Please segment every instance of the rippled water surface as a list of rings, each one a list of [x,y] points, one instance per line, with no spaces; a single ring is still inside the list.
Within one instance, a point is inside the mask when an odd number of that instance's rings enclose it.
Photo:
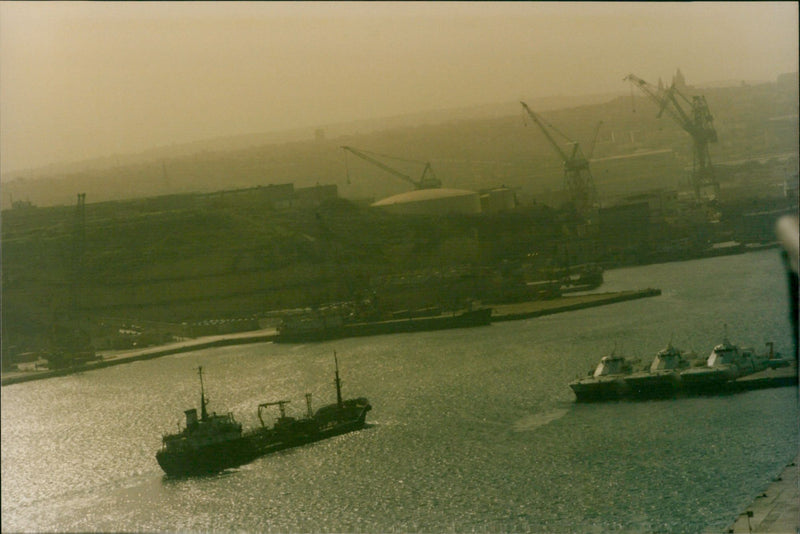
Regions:
[[[614,349],[646,361],[669,341],[704,354],[721,339],[725,323],[732,341],[761,348],[772,339],[784,354],[791,353],[785,280],[776,251],[609,271],[602,291],[659,286],[663,296],[571,313],[464,330],[373,337],[303,345],[259,344],[206,350],[2,388],[2,531],[52,531],[501,532],[697,532],[710,527],[724,528],[776,476],[798,451],[798,388],[779,388],[725,396],[577,405],[567,383],[593,366],[602,354]],[[317,404],[333,401],[332,350],[339,354],[345,396],[367,396],[374,407],[365,430],[270,456],[215,476],[183,480],[166,480],[154,459],[162,432],[175,430],[184,410],[199,403],[196,365],[204,365],[211,410],[230,411],[247,426],[257,425],[256,404],[291,397],[290,413],[304,412],[303,392],[311,391]]]

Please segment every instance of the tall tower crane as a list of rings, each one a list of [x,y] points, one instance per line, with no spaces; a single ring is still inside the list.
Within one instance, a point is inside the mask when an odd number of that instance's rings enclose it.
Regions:
[[[360,158],[373,164],[392,175],[410,183],[418,190],[425,189],[433,189],[441,187],[441,182],[435,175],[429,162],[423,162],[399,158],[361,150],[348,146],[341,147],[346,153],[349,152]],[[374,156],[412,163],[425,164],[419,180],[414,180],[409,176],[387,165],[375,158]],[[349,177],[349,168],[348,170],[348,179]]]
[[[73,318],[77,319],[79,311],[79,302],[83,288],[82,289],[85,250],[86,248],[86,236],[85,193],[77,193],[77,202],[73,225],[72,246],[72,262],[70,276],[70,289],[71,311]]]
[[[565,185],[576,210],[579,214],[585,214],[597,204],[597,197],[593,179],[589,166],[589,159],[593,152],[598,132],[602,122],[598,123],[594,133],[594,137],[589,155],[585,157],[578,142],[574,141],[550,124],[545,125],[544,121],[528,107],[525,102],[521,102],[522,107],[541,130],[544,135],[561,159],[564,170]],[[570,153],[565,152],[549,132],[547,127],[565,139],[573,146]]]
[[[719,187],[711,160],[708,145],[717,141],[717,133],[713,125],[713,119],[704,96],[693,96],[691,100],[684,95],[676,88],[674,82],[668,89],[660,91],[633,74],[629,74],[624,79],[644,92],[659,108],[658,118],[666,111],[691,137],[693,142],[693,162],[691,182],[697,199],[702,200],[701,193],[704,187],[713,187],[715,196],[719,195]],[[688,107],[688,111],[681,105],[681,101]]]

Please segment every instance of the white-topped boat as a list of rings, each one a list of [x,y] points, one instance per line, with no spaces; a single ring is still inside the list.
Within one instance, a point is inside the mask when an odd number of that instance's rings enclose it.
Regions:
[[[629,388],[631,395],[639,397],[648,397],[669,396],[675,394],[681,385],[681,371],[689,369],[691,365],[691,353],[685,353],[674,347],[669,343],[667,347],[658,352],[651,363],[648,369],[632,373],[624,378],[625,382]]]
[[[625,358],[612,353],[602,358],[593,373],[590,370],[590,376],[577,379],[569,384],[575,394],[578,401],[605,400],[623,397],[628,393],[629,387],[625,381],[625,377],[633,372],[632,363]]]
[[[715,346],[706,361],[705,365],[700,367],[694,367],[681,371],[680,377],[683,388],[693,390],[717,389],[732,381],[747,375],[766,369],[768,365],[766,357],[757,356],[752,348],[741,348],[730,342],[726,336],[721,344]]]

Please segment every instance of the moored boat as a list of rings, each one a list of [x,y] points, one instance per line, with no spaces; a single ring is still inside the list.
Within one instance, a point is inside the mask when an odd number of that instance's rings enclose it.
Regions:
[[[638,371],[631,371],[633,362],[614,355],[604,357],[593,373],[589,371],[589,376],[577,379],[569,384],[578,401],[651,398],[713,393],[728,393],[763,388],[797,384],[796,372],[790,370],[792,362],[783,358],[774,351],[773,342],[768,342],[769,351],[765,354],[758,354],[751,348],[741,348],[731,343],[726,335],[722,343],[716,345],[705,360],[696,358],[693,352],[681,351],[670,344],[656,354],[649,367]]]
[[[603,357],[593,372],[589,376],[577,379],[569,384],[575,394],[578,401],[610,400],[623,397],[630,391],[624,377],[632,373],[632,364],[625,357],[612,354]]]
[[[641,397],[651,397],[670,396],[675,394],[681,386],[680,375],[681,370],[688,369],[691,364],[689,356],[670,344],[656,354],[648,369],[632,373],[624,378],[632,396]]]
[[[726,336],[721,344],[715,346],[706,361],[705,365],[698,367],[691,367],[680,372],[680,379],[682,387],[689,391],[715,391],[725,387],[730,382],[742,377],[765,369],[767,365],[766,358],[755,356],[753,349],[740,347],[730,342]]]

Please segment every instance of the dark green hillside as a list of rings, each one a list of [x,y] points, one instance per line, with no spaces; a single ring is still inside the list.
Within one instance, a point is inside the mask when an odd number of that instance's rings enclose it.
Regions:
[[[390,275],[413,272],[443,273],[449,270],[492,266],[509,257],[522,256],[556,236],[556,222],[547,208],[491,217],[448,216],[411,218],[395,216],[334,198],[314,208],[273,209],[258,188],[236,194],[190,195],[90,204],[85,207],[85,251],[73,286],[73,249],[75,208],[58,207],[3,211],[3,341],[11,346],[42,345],[50,325],[76,315],[94,322],[109,319],[126,322],[156,321],[179,323],[215,318],[238,318],[258,315],[270,310],[312,305],[367,296],[378,289],[387,307],[441,305],[442,295],[397,295],[381,281]],[[72,289],[77,287],[77,313],[72,306]]]

